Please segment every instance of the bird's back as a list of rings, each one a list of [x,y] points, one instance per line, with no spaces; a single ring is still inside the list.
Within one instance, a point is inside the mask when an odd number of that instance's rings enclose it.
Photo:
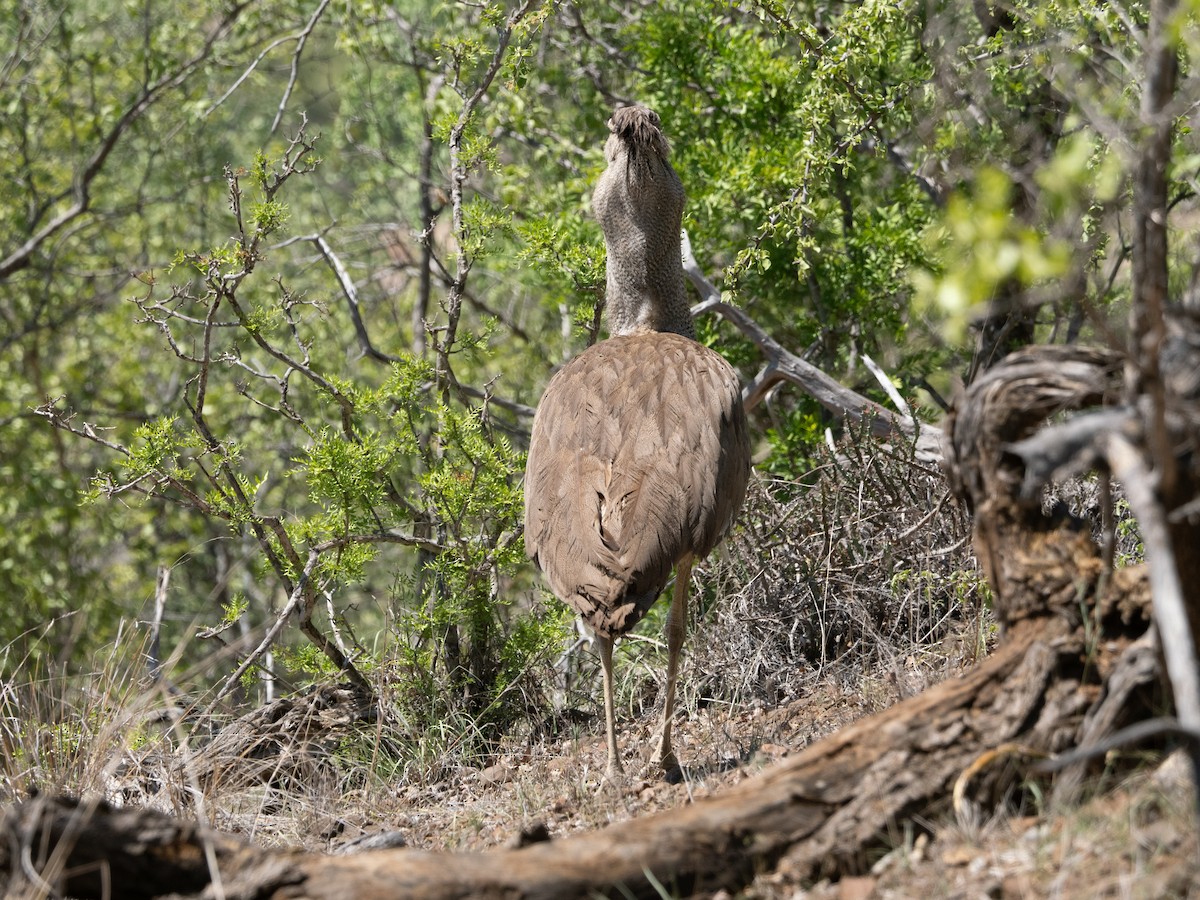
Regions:
[[[594,629],[611,638],[625,633],[641,619],[664,587],[674,564],[688,552],[703,558],[728,531],[743,501],[749,474],[749,441],[737,374],[721,356],[688,338],[667,332],[619,336],[597,344],[570,362],[553,378],[536,410],[526,474],[526,547],[557,595],[583,616]]]

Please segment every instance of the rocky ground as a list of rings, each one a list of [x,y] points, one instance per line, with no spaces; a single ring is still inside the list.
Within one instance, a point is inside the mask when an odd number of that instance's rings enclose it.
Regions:
[[[625,727],[620,737],[630,775],[617,790],[598,788],[606,753],[599,722],[583,723],[575,734],[511,749],[483,768],[463,768],[435,782],[404,784],[332,797],[286,800],[271,812],[217,814],[218,828],[254,833],[255,840],[303,845],[326,853],[383,833],[406,846],[434,850],[481,851],[530,839],[554,838],[681,806],[734,785],[878,707],[884,698],[857,685],[823,684],[799,700],[777,709],[710,707],[695,710],[678,725],[676,751],[686,768],[674,784],[642,769],[651,744],[652,717]],[[971,821],[959,822],[949,806],[934,820],[897,826],[873,856],[862,860],[860,874],[809,884],[789,875],[786,864],[761,876],[738,897],[766,900],[880,898],[1145,898],[1200,897],[1200,847],[1191,813],[1191,789],[1180,759],[1147,755],[1142,759],[1112,758],[1109,769],[1127,774],[1096,777],[1077,804],[1054,803],[1032,780],[1019,802],[1001,810],[972,810]]]

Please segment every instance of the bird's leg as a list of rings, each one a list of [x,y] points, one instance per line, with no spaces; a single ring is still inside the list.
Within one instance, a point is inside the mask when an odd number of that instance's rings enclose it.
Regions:
[[[613,672],[613,639],[597,633],[596,642],[599,649],[602,666],[604,703],[606,719],[606,729],[608,752],[608,758],[606,770],[606,779],[614,783],[623,773],[617,742],[615,720]]]
[[[687,596],[693,557],[689,554],[679,561],[676,568],[676,579],[666,626],[669,652],[666,693],[659,745],[651,759],[651,766],[657,765],[667,772],[679,766],[672,747],[671,735],[679,657],[685,637],[687,613]]]

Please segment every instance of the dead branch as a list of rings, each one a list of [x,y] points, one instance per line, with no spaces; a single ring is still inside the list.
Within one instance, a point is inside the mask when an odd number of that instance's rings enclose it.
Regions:
[[[779,868],[800,879],[862,871],[868,849],[880,845],[895,822],[943,812],[957,783],[964,803],[990,804],[1012,779],[990,762],[999,746],[1020,745],[1028,757],[1048,756],[1074,747],[1086,721],[1092,738],[1103,741],[1106,728],[1124,725],[1127,687],[1141,685],[1154,657],[1136,649],[1149,627],[1148,593],[1143,571],[1125,568],[1109,577],[1089,536],[1040,515],[1041,527],[1015,527],[1038,520],[1019,492],[1024,479],[1019,457],[1003,449],[1041,423],[1027,408],[1048,414],[1102,394],[1109,357],[1059,349],[1040,361],[1034,354],[1006,365],[1022,376],[1005,382],[994,368],[963,402],[948,431],[952,470],[982,520],[975,535],[991,564],[997,605],[1008,628],[1003,644],[975,670],[844,729],[767,772],[721,795],[678,809],[585,834],[491,853],[451,855],[396,849],[336,858],[268,850],[227,853],[218,868],[226,897],[527,897],[656,896],[660,885],[679,894],[741,888],[764,870]],[[103,832],[93,839],[87,828],[109,829],[101,809],[73,839],[85,861],[98,843],[117,854],[120,844]],[[37,877],[62,885],[77,858],[66,846],[58,871],[37,870]],[[1099,649],[1084,632],[1084,614],[1104,630]],[[1096,705],[1106,683],[1114,685],[1108,707]],[[986,498],[975,491],[1007,487],[1007,496]],[[128,872],[133,864],[126,853],[112,871]],[[11,816],[47,815],[24,806]],[[81,896],[96,896],[69,882],[63,886]],[[1001,477],[980,470],[998,465]],[[153,854],[142,854],[143,864],[154,865]]]
[[[1178,567],[1170,537],[1166,512],[1156,493],[1158,483],[1138,449],[1123,435],[1114,434],[1107,440],[1106,459],[1115,477],[1123,482],[1127,499],[1139,523],[1150,566],[1149,576],[1156,620],[1164,652],[1178,716],[1183,727],[1192,730],[1200,729],[1200,666],[1187,614],[1185,598]],[[1192,747],[1193,758],[1199,760],[1197,748]]]
[[[935,426],[908,420],[844,386],[821,370],[788,351],[745,312],[723,301],[720,292],[703,274],[693,254],[688,236],[683,232],[683,268],[703,300],[693,310],[693,316],[714,311],[733,324],[760,349],[767,362],[743,392],[744,405],[749,409],[761,402],[772,388],[781,381],[787,381],[797,385],[840,420],[865,424],[876,437],[887,439],[902,435],[907,440],[915,440],[917,458],[926,461],[938,461],[942,458],[941,433]]]
[[[120,810],[103,803],[36,797],[20,805],[7,808],[0,818],[0,829],[6,839],[0,845],[0,870],[6,877],[5,896],[16,896],[20,887],[41,888],[40,896],[123,897],[140,900],[176,893],[194,897],[212,883],[214,872],[240,871],[258,855],[258,851],[238,839],[212,832],[188,821],[145,810]]]
[[[255,709],[220,728],[212,739],[201,746],[184,751],[176,763],[183,783],[195,785],[203,790],[241,790],[250,785],[271,785],[294,791],[313,784],[326,775],[333,778],[329,756],[356,726],[374,716],[374,696],[352,682],[318,686],[300,694],[285,696]]]

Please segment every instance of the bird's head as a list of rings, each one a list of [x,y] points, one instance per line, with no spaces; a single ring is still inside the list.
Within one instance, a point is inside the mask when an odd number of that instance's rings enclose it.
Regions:
[[[607,157],[612,160],[623,149],[633,157],[646,150],[663,160],[669,157],[669,144],[661,129],[661,121],[657,113],[648,108],[640,106],[631,106],[616,109],[607,124],[611,134],[606,145]]]

